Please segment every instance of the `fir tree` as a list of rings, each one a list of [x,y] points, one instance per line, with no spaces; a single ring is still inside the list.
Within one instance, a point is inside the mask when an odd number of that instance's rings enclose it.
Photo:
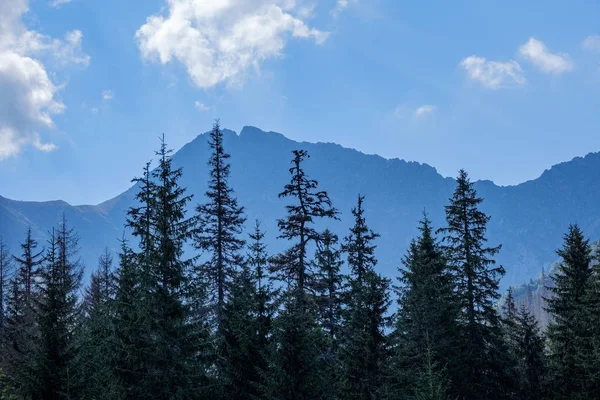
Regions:
[[[412,241],[406,255],[403,259],[404,268],[399,268],[399,284],[397,290],[399,304],[396,322],[396,328],[393,334],[394,342],[394,353],[390,375],[396,398],[402,398],[404,394],[417,384],[414,380],[423,378],[422,367],[429,368],[434,364],[442,368],[454,369],[459,338],[456,320],[458,313],[457,299],[454,293],[454,279],[448,267],[442,250],[433,233],[430,221],[425,213],[419,227],[420,236]],[[432,371],[425,370],[426,378],[431,378]]]
[[[359,195],[357,207],[351,211],[356,220],[350,234],[344,240],[343,250],[348,254],[348,264],[351,271],[347,296],[347,305],[342,344],[340,355],[344,376],[341,398],[346,399],[379,399],[384,382],[383,375],[384,366],[387,361],[388,345],[384,330],[387,323],[387,309],[389,305],[389,280],[378,275],[374,269],[377,263],[374,252],[376,246],[371,242],[378,236],[367,227],[364,215],[363,203],[364,197]]]
[[[501,322],[495,303],[500,298],[498,284],[505,270],[500,266],[496,266],[493,257],[499,252],[500,246],[487,248],[486,229],[490,218],[478,208],[483,200],[477,194],[465,171],[461,170],[457,179],[457,186],[449,205],[445,206],[446,212],[447,227],[439,230],[443,235],[444,250],[450,267],[453,271],[455,276],[457,298],[460,308],[458,318],[462,337],[461,360],[455,365],[458,369],[450,372],[453,380],[455,394],[462,396],[467,399],[505,399],[512,391],[512,383],[507,375],[510,361],[506,359],[507,350],[503,341]]]
[[[41,269],[39,289],[40,295],[36,302],[37,323],[39,327],[39,338],[37,339],[35,368],[36,380],[38,384],[37,391],[33,397],[44,400],[71,398],[75,395],[78,369],[76,363],[78,352],[76,337],[80,325],[81,309],[77,296],[82,276],[82,266],[77,256],[78,238],[68,226],[64,217],[59,227],[51,232],[44,264]]]
[[[558,274],[552,275],[553,287],[549,288],[553,296],[547,299],[548,309],[551,315],[551,320],[548,329],[548,337],[550,345],[549,360],[549,393],[553,399],[585,399],[585,383],[587,378],[584,370],[577,359],[582,342],[588,335],[589,331],[584,318],[586,303],[586,295],[592,272],[592,255],[590,245],[577,225],[570,225],[568,233],[564,237],[563,247],[556,252],[562,259]]]
[[[289,170],[292,177],[290,183],[286,184],[279,197],[294,199],[293,204],[286,205],[287,217],[278,220],[279,237],[292,242],[291,247],[272,259],[271,269],[275,278],[287,285],[283,299],[284,309],[279,314],[274,323],[274,332],[270,355],[270,369],[266,375],[270,378],[264,387],[264,396],[268,398],[287,399],[313,399],[323,393],[325,382],[321,372],[324,337],[316,322],[316,308],[311,295],[311,286],[315,279],[309,267],[308,247],[322,240],[314,225],[321,218],[336,218],[337,211],[332,207],[328,194],[324,191],[319,191],[317,181],[308,178],[303,169],[302,163],[308,156],[307,152],[302,150],[293,150],[292,166]]]
[[[209,188],[206,194],[208,202],[197,207],[198,217],[198,227],[195,233],[195,244],[198,249],[208,252],[210,259],[203,264],[200,272],[209,282],[209,292],[217,327],[221,322],[225,304],[235,272],[242,265],[241,251],[246,243],[240,237],[245,222],[244,209],[239,206],[233,190],[228,183],[230,173],[229,154],[225,152],[223,145],[223,134],[217,121],[214,125],[210,135],[209,145],[212,151],[209,162],[210,170]]]

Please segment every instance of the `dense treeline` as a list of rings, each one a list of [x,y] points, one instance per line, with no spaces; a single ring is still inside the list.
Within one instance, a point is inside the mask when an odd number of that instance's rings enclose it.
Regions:
[[[493,260],[501,247],[487,245],[486,228],[490,218],[478,208],[482,201],[465,171],[459,171],[456,189],[446,208],[446,224],[436,230],[424,211],[418,233],[400,263],[396,282],[377,274],[376,242],[379,235],[370,229],[365,214],[369,199],[359,194],[352,212],[354,223],[342,239],[329,230],[317,229],[339,215],[328,195],[302,168],[309,154],[302,150],[293,151],[289,181],[279,195],[287,204],[278,222],[278,238],[288,245],[280,254],[269,254],[259,221],[247,235],[245,213],[229,183],[230,166],[218,122],[210,133],[211,158],[206,202],[190,208],[193,199],[179,183],[183,171],[175,168],[164,138],[157,153],[158,165],[154,170],[147,163],[137,183],[137,206],[128,211],[127,228],[132,240],[122,240],[119,254],[103,253],[85,289],[81,289],[83,268],[77,254],[77,236],[65,219],[50,231],[47,244],[36,243],[29,231],[15,257],[0,239],[0,399],[404,399],[409,400],[500,399],[592,399],[600,392],[600,269],[589,243],[576,225],[571,226],[558,253],[562,260],[548,300],[551,322],[546,333],[541,332],[534,317],[508,293],[503,310],[498,310],[499,282],[505,270]],[[190,245],[195,252],[183,251]]]

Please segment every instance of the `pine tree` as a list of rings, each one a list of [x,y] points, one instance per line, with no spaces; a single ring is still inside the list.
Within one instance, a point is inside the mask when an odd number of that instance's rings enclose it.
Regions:
[[[39,268],[43,261],[43,250],[37,251],[38,243],[32,238],[31,229],[28,229],[25,241],[21,245],[22,253],[21,257],[14,257],[15,265],[15,273],[10,282],[10,288],[7,301],[6,352],[6,373],[16,390],[25,398],[32,398],[35,386],[35,377],[33,372],[34,352],[37,334],[34,311],[35,286],[34,285],[35,279],[39,274]]]
[[[98,266],[95,272],[91,274],[90,283],[85,292],[83,302],[84,319],[80,339],[80,362],[82,379],[80,392],[83,398],[98,399],[114,399],[117,394],[116,383],[112,373],[114,364],[113,355],[113,314],[114,296],[113,257],[109,250],[105,248],[105,251],[99,259]]]
[[[447,227],[439,230],[443,235],[444,250],[449,264],[455,275],[456,291],[460,308],[458,318],[462,338],[461,359],[456,365],[457,371],[449,371],[452,376],[455,394],[468,399],[504,399],[513,391],[508,372],[510,361],[506,359],[507,350],[503,340],[500,317],[495,304],[500,297],[498,283],[505,270],[500,266],[496,266],[493,257],[500,251],[500,247],[486,247],[486,230],[490,217],[478,209],[483,200],[477,194],[465,171],[461,170],[457,179],[457,186],[449,205],[445,206]]]
[[[279,197],[293,199],[294,203],[286,206],[287,218],[278,219],[279,237],[294,243],[286,251],[273,258],[271,268],[275,278],[286,285],[282,301],[284,308],[274,322],[274,332],[270,355],[270,369],[266,375],[270,378],[265,384],[263,395],[268,398],[285,399],[313,399],[321,394],[325,386],[324,378],[321,373],[323,361],[321,356],[324,350],[324,337],[316,322],[316,309],[311,292],[311,286],[314,281],[308,257],[308,248],[321,240],[322,236],[313,225],[321,218],[336,218],[337,211],[332,207],[328,194],[324,191],[319,191],[317,181],[308,178],[301,165],[308,156],[305,150],[293,150],[292,166],[289,170],[292,177],[290,183],[286,184]]]
[[[387,361],[388,343],[384,330],[387,323],[387,309],[389,305],[389,280],[374,272],[377,261],[374,254],[375,246],[372,241],[379,236],[369,229],[365,222],[363,205],[364,197],[359,195],[357,206],[351,211],[356,221],[349,234],[344,240],[343,250],[348,256],[348,264],[350,269],[349,288],[346,301],[347,305],[343,336],[340,355],[344,376],[341,399],[379,399],[384,381],[383,376],[384,366]]]
[[[210,170],[209,188],[206,194],[208,202],[197,207],[198,219],[198,227],[195,233],[195,244],[198,249],[208,252],[210,259],[202,265],[200,273],[210,281],[209,292],[212,298],[211,302],[217,328],[221,322],[226,301],[235,272],[242,265],[241,251],[246,243],[240,237],[245,222],[244,209],[239,206],[233,190],[228,183],[230,173],[229,154],[225,152],[223,145],[223,135],[218,120],[214,125],[210,135],[209,145],[212,151],[209,162]]]
[[[37,393],[32,397],[44,400],[71,398],[75,395],[77,376],[76,362],[78,354],[76,336],[80,325],[81,309],[78,299],[78,292],[82,276],[82,266],[77,256],[78,239],[64,218],[58,228],[51,232],[44,264],[40,271],[39,297],[36,301],[37,324],[39,328],[39,335],[35,352],[35,372],[38,384]]]
[[[429,368],[434,364],[443,368],[455,369],[455,365],[459,340],[456,320],[458,313],[457,299],[454,293],[454,279],[445,260],[444,254],[433,233],[430,221],[425,213],[419,227],[421,235],[412,241],[406,255],[403,259],[404,268],[399,268],[399,284],[396,289],[398,296],[398,309],[396,321],[396,328],[393,334],[394,342],[394,353],[390,375],[396,398],[401,398],[416,385],[415,379],[424,378],[421,371],[423,367]],[[427,369],[426,374],[434,373]]]
[[[548,337],[550,345],[549,360],[549,392],[552,399],[585,399],[585,372],[576,359],[583,341],[588,335],[589,331],[582,317],[585,313],[586,304],[585,299],[592,272],[592,255],[590,245],[577,225],[570,225],[568,232],[564,237],[563,247],[556,252],[562,259],[559,269],[559,273],[552,276],[553,287],[549,288],[553,296],[547,299],[548,309],[551,315],[551,321],[548,327]]]

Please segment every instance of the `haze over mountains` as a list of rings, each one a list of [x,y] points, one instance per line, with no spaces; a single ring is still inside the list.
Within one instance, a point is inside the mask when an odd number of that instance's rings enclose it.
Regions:
[[[444,223],[444,208],[456,185],[452,178],[445,178],[429,165],[365,154],[330,143],[298,143],[274,132],[265,132],[253,127],[244,127],[239,135],[231,131],[224,131],[225,150],[231,154],[231,183],[241,204],[245,206],[249,226],[258,218],[266,229],[270,252],[279,251],[283,243],[277,240],[276,219],[283,216],[285,202],[276,196],[289,180],[289,169],[292,149],[306,149],[311,157],[306,163],[306,173],[319,182],[321,188],[328,191],[335,207],[341,212],[340,221],[328,222],[328,227],[341,237],[345,236],[351,223],[351,210],[359,193],[366,196],[365,205],[368,224],[382,236],[377,240],[380,272],[394,276],[423,211],[426,210],[437,228]],[[479,194],[485,199],[481,209],[493,217],[488,225],[490,245],[503,244],[498,260],[507,270],[502,286],[524,282],[538,275],[543,265],[547,266],[556,259],[555,251],[561,244],[563,234],[571,222],[578,222],[588,238],[597,239],[600,234],[600,153],[592,153],[547,169],[539,178],[515,186],[501,187],[490,181],[479,181],[476,185]],[[81,254],[89,269],[93,267],[104,246],[117,250],[119,238],[123,236],[126,211],[133,204],[136,188],[132,188],[117,197],[95,206],[72,206],[63,201],[41,202],[15,201],[0,197],[0,232],[15,253],[29,225],[34,235],[40,242],[46,241],[47,233],[58,221],[63,212],[80,237]],[[183,167],[182,185],[194,194],[193,205],[203,201],[208,179],[208,135],[201,134],[174,155],[174,166]]]

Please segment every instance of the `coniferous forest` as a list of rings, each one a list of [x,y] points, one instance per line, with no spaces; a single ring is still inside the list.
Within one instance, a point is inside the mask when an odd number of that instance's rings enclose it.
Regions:
[[[304,172],[307,151],[297,150],[290,154],[289,183],[282,183],[280,193],[264,194],[281,197],[286,203],[274,233],[287,248],[275,255],[266,247],[261,221],[247,221],[243,201],[229,184],[231,162],[218,121],[210,132],[210,153],[205,202],[197,203],[178,182],[185,171],[173,167],[171,153],[163,138],[154,158],[158,165],[146,164],[136,182],[136,206],[130,208],[119,252],[104,251],[89,279],[84,280],[84,268],[78,255],[78,234],[65,218],[49,231],[48,243],[38,243],[28,231],[19,249],[9,249],[0,239],[0,399],[275,399],[522,400],[600,399],[600,268],[597,255],[577,224],[565,228],[562,247],[556,251],[562,262],[552,279],[547,306],[551,322],[543,332],[532,314],[509,293],[500,293],[499,284],[505,270],[494,261],[502,244],[487,242],[486,229],[491,217],[479,209],[482,202],[465,170],[458,171],[455,191],[445,207],[446,222],[434,227],[426,211],[413,217],[420,231],[399,263],[395,280],[379,275],[376,250],[379,234],[371,229],[364,213],[369,207],[369,193],[356,193],[356,205],[350,210],[338,210],[323,187]],[[354,222],[341,237],[322,227],[343,212],[352,214]]]

